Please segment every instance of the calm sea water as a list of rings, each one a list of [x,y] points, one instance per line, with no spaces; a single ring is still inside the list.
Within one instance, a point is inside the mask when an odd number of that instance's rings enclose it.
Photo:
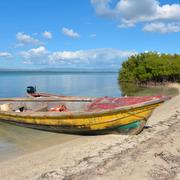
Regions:
[[[12,73],[4,73],[0,72],[0,97],[20,97],[26,95],[26,87],[30,85],[36,85],[37,89],[42,92],[47,92],[66,95],[89,96],[120,96],[121,94],[117,80],[117,73],[44,73],[24,73],[18,72]],[[72,135],[62,134],[47,132],[31,129],[15,126],[0,122],[0,162],[16,157],[23,154],[29,153],[35,151],[57,144],[72,140],[75,138],[84,138],[78,136]]]
[[[30,85],[36,86],[38,91],[44,92],[48,92],[67,95],[88,96],[120,96],[121,94],[118,83],[117,79],[118,73],[45,73],[47,72],[39,73],[34,72],[30,73],[13,72],[15,73],[0,73],[0,97],[13,97],[24,96],[26,92],[26,87]]]

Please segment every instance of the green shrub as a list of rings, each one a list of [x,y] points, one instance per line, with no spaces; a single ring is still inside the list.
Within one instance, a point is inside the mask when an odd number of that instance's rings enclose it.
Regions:
[[[120,82],[129,82],[144,83],[153,82],[157,83],[172,82],[179,82],[180,80],[180,55],[174,54],[173,55],[169,54],[161,54],[154,52],[150,52],[148,53],[143,53],[129,57],[128,60],[122,63],[122,67],[119,72],[119,76],[118,78]]]

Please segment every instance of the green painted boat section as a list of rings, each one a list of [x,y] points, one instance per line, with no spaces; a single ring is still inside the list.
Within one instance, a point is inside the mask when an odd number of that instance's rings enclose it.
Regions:
[[[140,123],[141,125],[141,120],[133,122],[129,124],[128,124],[118,127],[118,130],[122,130],[125,129],[123,130],[129,129],[133,129],[139,127]]]
[[[118,127],[118,130],[123,131],[127,131],[131,129],[138,128],[140,126],[141,122],[141,120],[140,120],[133,122],[129,124]]]

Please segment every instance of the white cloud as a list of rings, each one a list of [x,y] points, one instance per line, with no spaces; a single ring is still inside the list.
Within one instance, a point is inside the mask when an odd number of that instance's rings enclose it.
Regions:
[[[8,52],[0,52],[0,58],[11,58],[12,56],[12,54]]]
[[[146,21],[152,18],[156,13],[158,5],[158,2],[155,0],[145,0],[141,1],[137,0],[128,0],[130,1],[125,0],[121,0],[117,3],[116,10],[116,11],[120,18],[122,18],[122,23],[125,24],[132,24],[143,21]]]
[[[114,17],[116,16],[116,12],[115,9],[110,8],[110,4],[111,0],[91,0],[91,2],[94,7],[97,14],[101,16],[110,17]]]
[[[97,34],[95,33],[94,33],[89,36],[93,38],[97,36]]]
[[[50,54],[50,59],[61,60],[68,60],[79,59],[83,60],[92,59],[96,59],[103,60],[101,59],[109,60],[119,58],[127,57],[135,53],[134,51],[122,51],[117,49],[105,48],[103,49],[96,49],[88,50],[70,51],[64,51],[54,52],[51,56]]]
[[[42,33],[43,37],[47,39],[52,39],[52,34],[53,33],[46,31]]]
[[[81,36],[79,34],[72,29],[69,29],[65,27],[62,28],[62,33],[66,35],[67,36],[68,36],[72,38],[78,38]]]
[[[31,49],[27,51],[24,51],[20,52],[20,56],[23,58],[24,62],[24,63],[29,64],[42,64],[46,62],[48,53],[49,53],[47,49],[43,46],[39,46],[41,47]]]
[[[136,25],[138,23],[152,23],[157,21],[163,23],[172,23],[176,23],[180,21],[180,4],[169,4],[161,5],[159,1],[157,0],[142,0],[144,1],[136,0],[119,0],[115,5],[113,9],[110,5],[112,0],[91,0],[91,2],[97,14],[103,16],[107,17],[108,15],[109,14],[109,17],[118,19],[120,21],[120,25],[118,27],[122,28],[123,27],[132,27]],[[113,12],[113,16],[112,17],[112,13],[107,13],[108,12]]]
[[[180,32],[180,23],[167,23],[157,22],[153,22],[155,23],[150,23],[145,25],[143,29],[144,31],[151,32],[156,32],[165,33],[176,32]]]
[[[44,44],[42,42],[37,39],[34,38],[29,35],[26,34],[22,32],[19,32],[16,34],[16,38],[19,44],[24,44],[22,45],[28,44],[32,44],[37,45]]]
[[[120,61],[121,60],[137,53],[134,51],[122,51],[117,49],[105,48],[103,49],[94,49],[88,50],[70,51],[63,51],[55,52],[50,55],[49,56],[49,61],[54,63],[67,62],[65,63],[70,62],[74,64],[88,65],[95,66],[100,65],[98,66],[109,65],[115,65],[113,64],[119,65]]]
[[[93,67],[97,66],[98,67],[102,67],[107,66],[105,67],[115,66],[119,67],[120,63],[121,60],[137,53],[134,51],[124,51],[116,49],[109,48],[99,49],[84,50],[72,51],[65,51],[49,52],[45,47],[41,46],[40,47],[21,52],[20,55],[24,62],[24,63],[29,64],[42,64],[57,65],[70,66],[68,65],[74,66],[89,67]]]

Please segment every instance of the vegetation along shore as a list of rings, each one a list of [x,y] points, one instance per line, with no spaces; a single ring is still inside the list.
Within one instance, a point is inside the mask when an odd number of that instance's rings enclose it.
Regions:
[[[172,54],[162,54],[155,52],[149,52],[147,53],[143,53],[129,57],[128,60],[123,62],[122,67],[119,72],[119,78],[118,78],[120,82],[131,82],[136,83],[140,85],[158,85],[167,83],[172,82],[180,82],[180,55],[176,54],[170,55]]]

